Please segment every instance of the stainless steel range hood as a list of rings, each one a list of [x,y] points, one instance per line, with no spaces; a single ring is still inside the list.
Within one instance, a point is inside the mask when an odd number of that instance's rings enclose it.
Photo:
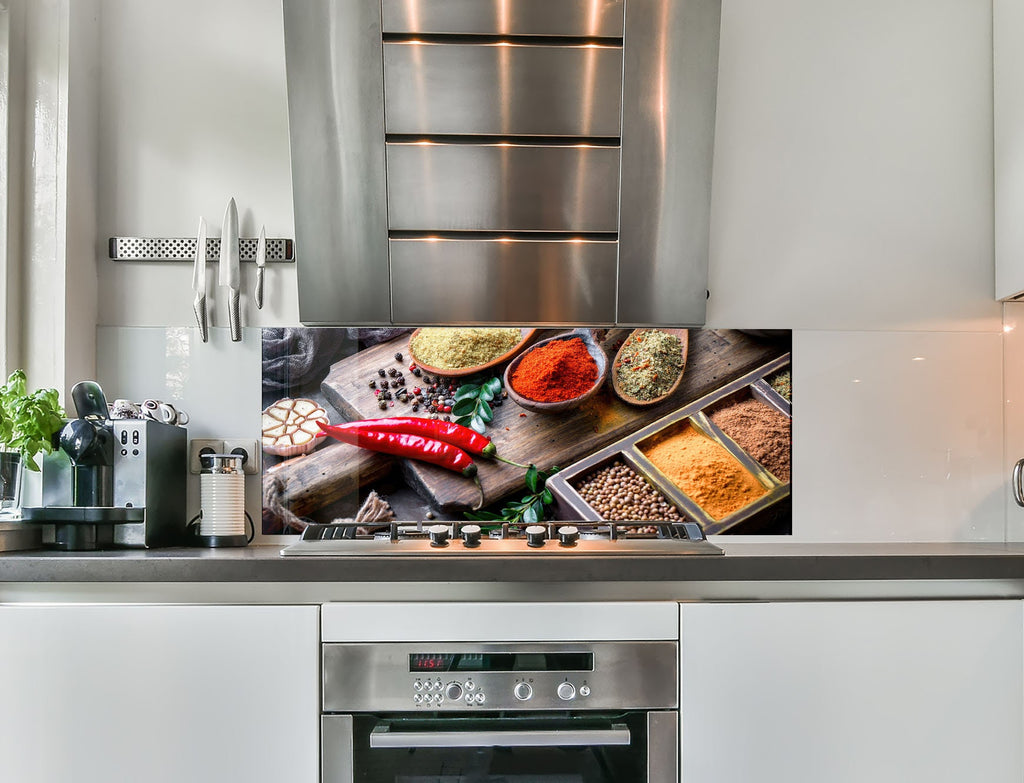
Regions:
[[[509,323],[528,325],[615,324],[701,325],[705,318],[709,216],[721,0],[283,0],[300,318],[308,325]]]

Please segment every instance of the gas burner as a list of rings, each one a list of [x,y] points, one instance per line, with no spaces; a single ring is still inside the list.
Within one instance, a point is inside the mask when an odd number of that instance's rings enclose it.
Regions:
[[[475,523],[456,521],[452,522],[394,522],[381,526],[368,526],[364,523],[344,522],[309,525],[297,542],[282,549],[283,556],[423,555],[464,556],[521,556],[525,555],[562,556],[602,555],[667,556],[706,554],[722,554],[721,550],[707,541],[700,527],[695,523],[635,521],[618,522],[570,521],[549,522],[531,525],[513,525],[506,523],[486,529]]]

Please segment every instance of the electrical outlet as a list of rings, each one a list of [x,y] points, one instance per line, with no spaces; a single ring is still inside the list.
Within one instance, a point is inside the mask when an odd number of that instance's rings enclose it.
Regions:
[[[246,475],[258,474],[260,471],[260,458],[261,454],[259,442],[256,439],[226,438],[223,442],[224,453],[231,454],[243,454],[244,459],[243,464],[243,470]]]
[[[200,455],[203,453],[224,453],[225,443],[223,440],[211,439],[200,439],[196,438],[191,440],[189,444],[189,472],[192,474],[200,474],[201,468]]]

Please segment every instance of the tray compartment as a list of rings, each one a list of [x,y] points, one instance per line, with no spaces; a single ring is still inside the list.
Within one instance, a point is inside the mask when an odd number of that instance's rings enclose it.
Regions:
[[[620,461],[644,481],[683,517],[683,521],[696,521],[696,517],[674,499],[664,493],[636,458],[633,452],[612,447],[601,451],[586,460],[582,460],[569,469],[563,470],[548,482],[548,487],[556,498],[556,507],[560,513],[560,518],[590,521],[607,521],[587,500],[580,495],[579,487],[600,470]],[[635,521],[664,521],[662,520],[639,520]],[[562,512],[568,516],[562,517]]]
[[[618,458],[643,477],[687,518],[700,524],[706,535],[713,535],[748,527],[775,507],[779,508],[790,499],[791,482],[781,482],[710,421],[705,412],[734,399],[753,397],[790,416],[789,404],[762,380],[790,363],[790,354],[787,353],[666,416],[589,457],[567,467],[549,481],[559,512],[574,515],[566,518],[596,521],[601,518],[577,493],[573,485],[584,477]],[[638,445],[680,425],[685,419],[723,448],[766,488],[766,493],[752,502],[720,519],[713,518],[680,488],[651,463]]]

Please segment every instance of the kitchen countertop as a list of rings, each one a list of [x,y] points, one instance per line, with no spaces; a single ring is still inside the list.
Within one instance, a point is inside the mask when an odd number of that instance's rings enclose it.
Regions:
[[[62,596],[71,590],[80,600],[99,593],[165,600],[160,595],[233,596],[233,601],[271,597],[283,601],[414,598],[423,600],[470,593],[483,601],[544,596],[554,589],[559,597],[626,598],[636,597],[717,600],[961,597],[1024,597],[1024,543],[855,544],[731,542],[716,541],[726,556],[629,557],[625,556],[538,557],[527,554],[508,556],[469,556],[461,558],[421,556],[280,557],[280,544],[216,550],[181,548],[90,552],[26,551],[0,554],[0,600],[16,600],[20,594]],[[190,585],[190,590],[175,592],[173,585]]]

